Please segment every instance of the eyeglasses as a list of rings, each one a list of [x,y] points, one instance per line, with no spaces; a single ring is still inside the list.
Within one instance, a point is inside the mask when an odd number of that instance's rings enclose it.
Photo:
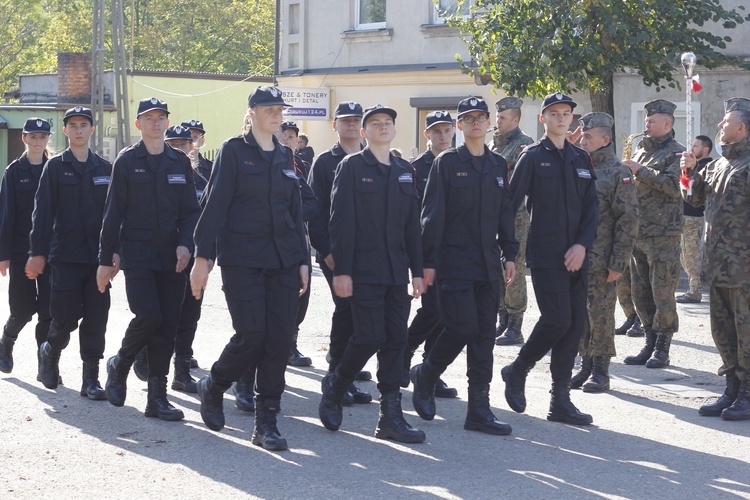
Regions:
[[[468,124],[482,123],[488,120],[490,116],[486,115],[481,115],[479,116],[467,116],[459,118],[459,120]]]

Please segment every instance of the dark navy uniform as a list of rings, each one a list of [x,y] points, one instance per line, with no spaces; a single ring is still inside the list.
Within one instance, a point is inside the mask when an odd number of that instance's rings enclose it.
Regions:
[[[581,269],[575,272],[566,271],[563,255],[575,244],[579,244],[588,250],[592,248],[598,222],[598,207],[594,169],[588,153],[566,141],[561,151],[545,135],[541,140],[525,148],[518,161],[511,182],[515,211],[525,201],[531,220],[527,243],[526,261],[532,272],[532,281],[541,316],[525,345],[521,348],[518,358],[524,365],[531,366],[552,350],[550,367],[553,383],[568,384],[586,318],[588,253]]]
[[[128,366],[143,347],[148,345],[149,377],[164,377],[168,374],[186,281],[185,273],[175,273],[177,263],[176,248],[181,245],[192,252],[193,246],[192,234],[200,213],[190,161],[184,154],[166,146],[162,154],[150,156],[142,140],[120,152],[114,164],[111,186],[107,198],[100,242],[99,264],[112,266],[112,255],[120,245],[121,264],[126,280],[126,290],[130,309],[135,314],[126,331],[118,355]]]
[[[53,351],[61,351],[69,344],[71,332],[79,327],[80,355],[83,362],[102,360],[105,345],[105,335],[110,303],[109,288],[103,293],[98,292],[96,279],[99,241],[105,202],[110,182],[112,166],[108,161],[89,151],[86,162],[80,163],[68,148],[62,154],[52,157],[45,165],[36,195],[30,251],[31,256],[48,256],[47,261],[51,268],[51,312],[53,319],[47,340]]]
[[[503,273],[503,260],[510,262],[515,260],[518,244],[514,237],[514,213],[507,180],[507,164],[504,159],[484,146],[484,153],[481,157],[473,156],[465,144],[441,153],[435,161],[427,182],[422,213],[423,238],[425,267],[436,269],[439,311],[443,329],[429,353],[426,362],[433,373],[442,373],[466,345],[468,366],[467,374],[470,386],[489,384],[492,379],[492,373],[496,310]]]
[[[370,357],[377,352],[378,362],[378,389],[383,394],[398,392],[400,383],[411,298],[407,291],[410,270],[413,277],[421,277],[423,272],[417,196],[413,178],[413,169],[409,163],[391,155],[391,166],[380,164],[369,149],[346,157],[337,168],[331,196],[331,217],[330,224],[331,250],[335,263],[334,276],[349,275],[353,282],[353,294],[351,299],[354,333],[349,340],[336,371],[337,377],[349,383],[364,366]]]
[[[307,262],[308,256],[301,204],[300,182],[294,168],[290,151],[274,138],[275,151],[264,152],[250,131],[245,135],[229,139],[221,147],[216,158],[203,211],[195,231],[196,257],[211,259],[218,250],[217,262],[221,269],[223,286],[235,333],[212,368],[210,378],[213,388],[223,392],[250,366],[257,367],[257,400],[278,403],[285,386],[285,370],[293,335],[300,291],[299,266]]]
[[[39,275],[36,280],[31,280],[26,277],[25,268],[29,250],[29,234],[32,228],[31,218],[34,205],[34,196],[38,186],[44,164],[32,165],[25,154],[11,163],[5,170],[0,188],[0,261],[9,260],[9,297],[10,315],[3,329],[3,334],[14,342],[21,330],[32,318],[34,314],[38,314],[38,320],[35,331],[37,346],[46,340],[51,321],[50,308],[50,285],[48,272]],[[48,160],[45,154],[44,161]]]

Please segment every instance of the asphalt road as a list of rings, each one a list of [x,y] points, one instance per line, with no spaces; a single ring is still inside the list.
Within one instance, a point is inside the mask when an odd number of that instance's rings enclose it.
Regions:
[[[698,416],[697,407],[723,392],[724,379],[715,374],[720,361],[710,336],[707,304],[678,305],[681,327],[672,344],[672,367],[660,370],[622,365],[622,358],[639,350],[643,339],[617,337],[618,356],[611,362],[612,390],[604,394],[572,393],[576,406],[594,416],[594,426],[579,428],[546,421],[550,384],[548,359],[542,360],[531,373],[527,385],[528,408],[525,414],[513,413],[505,403],[499,369],[513,359],[519,347],[496,347],[491,402],[496,416],[514,427],[511,436],[497,437],[463,430],[467,394],[464,353],[443,377],[460,391],[457,400],[438,400],[438,416],[431,422],[421,421],[411,407],[411,389],[404,390],[404,411],[410,423],[426,432],[428,442],[410,446],[373,438],[379,410],[376,402],[345,409],[343,428],[335,433],[322,428],[317,416],[332,304],[324,278],[315,267],[311,305],[300,335],[300,350],[314,359],[312,368],[289,368],[279,427],[291,450],[275,454],[251,445],[252,417],[235,409],[231,394],[225,396],[226,429],[216,434],[201,422],[197,397],[169,390],[170,401],[185,411],[186,419],[177,423],[145,418],[146,386],[132,375],[124,408],[80,398],[80,365],[75,334],[60,363],[64,385],[51,392],[37,382],[32,324],[22,332],[15,350],[16,366],[12,374],[0,374],[0,498],[329,498],[649,498],[750,498],[750,422],[733,422]],[[202,369],[193,370],[194,376],[204,376],[233,332],[221,289],[219,273],[212,274],[194,349]],[[120,275],[114,283],[105,357],[115,354],[131,315],[124,297],[124,281]],[[527,336],[538,316],[529,279],[530,302],[524,328]],[[7,316],[7,281],[0,280],[0,316]],[[374,381],[360,384],[378,398]],[[375,372],[374,359],[367,367]]]

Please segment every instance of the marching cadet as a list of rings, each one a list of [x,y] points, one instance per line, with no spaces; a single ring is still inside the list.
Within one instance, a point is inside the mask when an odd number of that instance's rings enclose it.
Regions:
[[[670,364],[669,354],[672,337],[679,327],[675,296],[680,274],[680,240],[683,219],[679,183],[680,170],[678,154],[685,151],[685,147],[674,139],[674,111],[677,105],[662,99],[656,99],[643,105],[646,112],[645,126],[646,136],[639,144],[631,160],[624,160],[635,178],[639,204],[639,227],[633,250],[631,265],[631,282],[633,301],[645,333],[645,345],[638,354],[626,357],[624,363],[630,365],[644,365],[648,368],[663,368]]]
[[[446,111],[433,111],[426,116],[424,135],[428,140],[428,149],[423,153],[411,161],[416,177],[416,185],[420,200],[424,199],[425,186],[434,161],[438,155],[452,146],[452,142],[455,135],[455,127],[452,116]],[[425,346],[423,360],[427,355],[442,329],[439,319],[436,288],[430,287],[421,296],[421,305],[408,329],[408,337],[406,349],[404,355],[404,372],[402,378],[401,387],[409,387],[409,372],[411,365],[411,360],[417,348],[424,342]],[[435,397],[448,398],[457,397],[458,393],[456,389],[448,386],[440,377],[436,383],[435,392]]]
[[[571,388],[582,388],[584,392],[600,392],[610,390],[609,368],[610,358],[615,356],[615,318],[616,294],[615,283],[623,274],[632,255],[632,246],[638,229],[638,203],[635,185],[630,169],[618,160],[612,140],[612,129],[615,121],[610,114],[595,112],[584,116],[579,121],[582,133],[580,141],[580,147],[589,153],[596,172],[596,187],[599,210],[599,220],[596,236],[590,254],[591,262],[588,272],[588,298],[587,302],[588,316],[579,350],[582,360],[580,371],[572,377]]]
[[[525,275],[526,261],[526,242],[529,225],[529,214],[521,207],[515,218],[515,237],[519,244],[519,248],[515,262],[517,277],[507,288],[500,287],[499,322],[496,332],[495,344],[500,346],[507,345],[523,344],[524,340],[522,332],[523,317],[527,307],[527,287]],[[508,164],[508,178],[511,178],[520,154],[526,146],[534,143],[533,139],[521,131],[519,125],[523,100],[519,98],[508,96],[496,101],[496,111],[497,129],[493,136],[491,149],[502,156]]]
[[[570,383],[576,355],[586,318],[588,250],[592,248],[598,222],[598,209],[595,176],[589,155],[566,140],[576,104],[569,95],[554,92],[544,98],[539,121],[544,125],[545,134],[540,141],[526,148],[519,159],[510,184],[516,210],[524,201],[531,218],[527,246],[527,254],[534,290],[541,316],[514,362],[501,370],[502,379],[506,382],[505,399],[515,412],[524,413],[526,406],[525,383],[529,370],[551,350],[550,369],[552,380],[551,400],[547,420],[577,425],[590,425],[593,420],[591,415],[581,413],[570,400]]]
[[[224,426],[223,393],[251,367],[257,367],[255,419],[252,443],[269,450],[284,450],[289,447],[277,428],[276,416],[285,386],[285,370],[294,331],[299,298],[308,287],[307,246],[302,218],[300,186],[289,149],[279,143],[274,135],[281,125],[285,103],[277,87],[259,86],[248,97],[248,112],[251,125],[248,133],[224,141],[218,152],[201,216],[195,230],[196,258],[191,277],[191,288],[196,299],[201,296],[206,285],[210,268],[209,261],[217,251],[217,263],[221,268],[223,288],[235,331],[208,375],[198,382],[202,420],[211,429],[219,432]]]
[[[376,352],[378,363],[378,388],[380,392],[380,415],[374,437],[408,443],[417,443],[425,440],[425,433],[408,425],[402,414],[400,386],[411,299],[406,289],[411,269],[412,295],[417,299],[423,291],[422,274],[422,251],[419,227],[419,205],[411,164],[390,154],[390,145],[396,134],[396,111],[379,104],[364,110],[361,133],[369,144],[365,149],[343,159],[337,168],[332,190],[330,228],[331,253],[335,262],[333,288],[337,296],[350,299],[354,330],[335,369],[323,378],[323,392],[319,407],[319,419],[328,430],[335,431],[342,425],[344,395],[356,375]]]
[[[114,164],[110,188],[107,197],[101,234],[97,278],[99,290],[104,293],[115,272],[113,254],[119,245],[129,307],[135,316],[127,328],[118,353],[107,361],[108,378],[105,387],[106,398],[115,406],[123,406],[127,392],[126,380],[135,356],[146,345],[148,354],[148,400],[144,415],[170,421],[184,419],[184,413],[170,404],[166,396],[167,378],[183,301],[186,278],[183,272],[189,263],[193,244],[192,234],[200,212],[190,162],[183,153],[166,146],[164,135],[169,124],[167,103],[152,97],[140,101],[135,124],[141,133],[141,141],[120,151]]]
[[[706,416],[720,416],[726,420],[750,420],[750,197],[750,98],[731,98],[724,103],[725,115],[719,125],[722,157],[693,173],[692,195],[682,190],[683,198],[694,206],[705,205],[706,231],[702,277],[710,287],[710,315],[712,336],[723,362],[718,374],[726,377],[726,390],[716,402],[700,407],[699,414]],[[680,164],[684,172],[695,167],[696,159],[693,153],[683,154]]]
[[[189,129],[192,140],[192,150],[188,155],[191,161],[194,171],[207,183],[210,178],[213,162],[204,157],[200,152],[205,143],[205,137],[206,131],[202,122],[195,119],[181,122],[180,126]],[[199,193],[199,199],[202,194],[202,191],[205,187],[205,183],[202,188],[198,188]],[[194,174],[194,178],[199,177]],[[194,368],[198,366],[190,366]]]
[[[63,349],[69,344],[71,331],[79,328],[80,355],[83,363],[81,396],[94,400],[102,400],[106,397],[99,381],[99,362],[103,357],[110,300],[109,289],[100,294],[97,289],[98,246],[105,201],[113,165],[89,150],[89,140],[95,129],[91,109],[77,106],[66,111],[63,118],[63,132],[68,137],[69,147],[62,154],[52,157],[44,167],[35,199],[35,207],[32,218],[33,226],[30,236],[30,255],[26,267],[27,277],[34,279],[42,273],[47,263],[51,266],[51,308],[52,322],[47,339],[39,348],[41,384],[50,389],[56,389],[59,382],[59,360]],[[115,275],[119,265],[119,256],[115,252],[113,259]]]
[[[496,435],[511,434],[511,426],[496,419],[490,408],[489,391],[492,378],[496,315],[504,266],[506,284],[510,285],[515,277],[514,259],[519,246],[513,236],[514,212],[507,181],[507,163],[501,156],[491,151],[484,143],[490,124],[489,108],[482,98],[470,97],[459,102],[457,112],[458,126],[465,138],[464,144],[439,154],[430,172],[425,191],[422,214],[425,274],[427,286],[436,283],[440,321],[444,327],[423,363],[412,368],[411,373],[414,382],[413,405],[420,417],[431,421],[435,415],[435,385],[440,375],[466,346],[469,403],[464,428]]]
[[[47,147],[51,134],[51,123],[41,118],[33,117],[26,120],[22,129],[22,140],[25,146],[25,152],[5,169],[0,188],[0,274],[5,277],[9,272],[9,288],[8,292],[10,315],[4,327],[0,344],[0,372],[11,373],[14,366],[13,349],[21,329],[37,314],[35,333],[37,348],[46,340],[51,323],[50,306],[50,284],[48,272],[42,272],[33,280],[26,278],[25,269],[30,244],[29,237],[32,227],[32,214],[35,194],[44,165],[50,155]]]

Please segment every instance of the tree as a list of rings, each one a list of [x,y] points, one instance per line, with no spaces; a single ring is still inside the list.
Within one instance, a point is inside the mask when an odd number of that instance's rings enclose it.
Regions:
[[[0,0],[0,55],[0,95],[18,86],[18,74],[31,72],[26,68],[33,67],[34,62],[44,50],[40,40],[47,27],[47,20],[38,1],[30,0]]]
[[[594,111],[604,111],[614,116],[613,87],[613,74],[635,68],[646,86],[655,86],[657,92],[665,87],[680,88],[673,72],[681,53],[689,50],[695,53],[700,65],[709,68],[731,65],[750,68],[742,59],[728,56],[717,50],[725,49],[731,37],[712,34],[705,26],[711,22],[730,30],[749,19],[737,11],[724,9],[719,0],[474,0],[470,16],[452,15],[448,22],[464,34],[473,61],[462,63],[480,75],[489,75],[497,86],[510,95],[537,97],[556,90],[568,92],[588,92]]]

